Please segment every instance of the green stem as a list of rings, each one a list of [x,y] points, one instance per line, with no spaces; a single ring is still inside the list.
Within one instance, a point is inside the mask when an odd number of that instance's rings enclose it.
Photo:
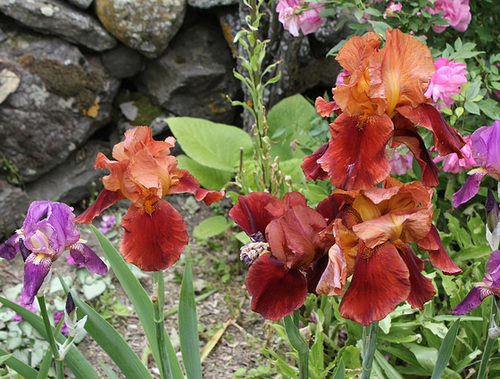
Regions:
[[[488,363],[490,357],[494,342],[496,338],[490,338],[489,332],[488,335],[482,357],[479,368],[478,373],[476,379],[485,379],[487,371]],[[496,326],[495,320],[497,316],[498,311],[497,300],[497,296],[494,295],[491,302],[491,310],[489,328],[492,328]]]
[[[59,359],[59,354],[53,331],[50,322],[48,315],[47,308],[44,295],[37,296],[37,297],[44,324],[47,334],[47,339],[49,343],[56,366],[56,375],[57,379],[64,379],[64,370],[63,361]]]
[[[173,379],[173,376],[168,357],[166,343],[163,308],[164,308],[164,280],[162,271],[154,271],[153,282],[154,284],[152,301],[154,310],[154,315],[155,329],[159,352],[160,358],[160,362],[156,362],[159,365],[160,375],[162,379]]]
[[[363,327],[363,337],[362,341],[363,345],[363,359],[362,374],[361,379],[366,379],[370,378],[373,362],[374,357],[376,349],[377,336],[379,327],[379,321],[375,321],[369,325],[369,329],[367,331],[367,327]]]
[[[285,329],[291,345],[298,352],[299,379],[308,379],[308,366],[309,346],[300,334],[299,325],[299,318],[296,310],[293,315],[289,315],[284,317]]]

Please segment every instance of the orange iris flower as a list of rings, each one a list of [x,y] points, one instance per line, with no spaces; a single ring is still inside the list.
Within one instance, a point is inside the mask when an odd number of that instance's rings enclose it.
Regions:
[[[126,261],[132,263],[144,271],[156,271],[165,269],[177,261],[188,242],[187,226],[181,215],[163,197],[169,194],[187,192],[194,194],[197,201],[203,200],[207,206],[223,197],[222,192],[204,190],[190,173],[177,167],[177,159],[169,154],[176,141],[172,136],[163,141],[153,140],[151,128],[142,126],[125,131],[125,141],[119,143],[114,146],[112,156],[117,160],[111,160],[101,153],[97,155],[95,166],[102,169],[109,168],[110,174],[102,179],[104,188],[95,201],[85,212],[76,218],[77,222],[89,223],[105,209],[122,199],[129,199],[132,204],[122,219],[121,227],[125,228],[119,251]]]
[[[347,190],[371,188],[388,176],[391,169],[386,153],[386,146],[396,147],[401,143],[407,144],[422,168],[422,182],[426,185],[435,187],[438,183],[437,174],[439,170],[428,153],[415,125],[425,127],[433,132],[435,147],[440,155],[446,155],[453,152],[460,155],[460,149],[465,143],[460,135],[448,125],[437,109],[428,104],[429,99],[424,96],[435,69],[430,50],[419,40],[400,31],[387,29],[386,34],[386,42],[383,48],[379,49],[380,41],[377,35],[371,31],[362,37],[355,36],[349,39],[340,51],[337,60],[348,73],[343,79],[344,83],[332,89],[334,101],[328,102],[320,97],[316,101],[317,112],[322,116],[328,116],[335,110],[340,114],[330,126],[331,139],[316,152],[305,158],[302,167],[307,178],[311,180],[330,178],[333,186]]]
[[[339,190],[333,192],[338,195],[343,193],[345,203],[330,226],[330,233],[335,237],[335,244],[329,249],[329,262],[316,288],[317,294],[339,295],[343,294],[347,278],[352,275],[350,284],[342,299],[339,309],[341,316],[360,323],[365,326],[384,318],[401,302],[407,301],[415,308],[423,309],[423,304],[432,298],[436,292],[430,279],[421,274],[425,263],[412,252],[409,242],[416,242],[419,249],[428,251],[431,263],[446,274],[454,274],[461,271],[450,258],[445,251],[436,228],[432,224],[432,189],[424,186],[419,182],[413,182],[405,185],[395,179],[389,177],[384,182],[384,188],[375,187],[368,190],[347,191]]]

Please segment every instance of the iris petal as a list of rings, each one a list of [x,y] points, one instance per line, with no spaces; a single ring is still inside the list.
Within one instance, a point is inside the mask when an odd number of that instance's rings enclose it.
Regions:
[[[249,294],[252,296],[251,309],[256,312],[261,314],[265,319],[276,321],[292,313],[304,303],[307,295],[307,283],[303,274],[298,270],[285,270],[284,265],[269,254],[264,254],[257,259],[250,267],[247,275],[246,284]]]
[[[144,208],[138,208],[132,205],[122,219],[122,226],[124,229],[123,237],[120,247],[120,251],[126,261],[134,264],[141,269],[145,271],[157,271],[165,269],[175,263],[179,258],[183,249],[188,243],[187,225],[181,215],[176,211],[174,207],[164,200],[161,200],[154,205],[154,210],[150,215],[145,212]]]
[[[422,250],[425,250],[429,252],[429,257],[432,265],[440,270],[447,275],[450,275],[462,272],[462,271],[452,260],[447,253],[441,241],[437,228],[433,224],[427,236],[421,240],[417,242],[417,247]]]
[[[392,135],[393,123],[387,115],[368,117],[363,125],[359,125],[362,121],[362,117],[350,117],[342,114],[329,126],[332,136],[328,148],[323,156],[318,161],[326,172],[327,171],[333,185],[346,190],[357,189],[366,189],[374,186],[390,174],[391,167],[387,158],[385,147]]]
[[[87,210],[77,217],[75,219],[76,222],[81,223],[91,223],[93,219],[99,215],[102,211],[120,200],[125,198],[120,191],[110,191],[103,189],[96,199]]]
[[[341,316],[366,326],[377,320],[381,320],[394,310],[397,305],[408,298],[411,288],[409,277],[409,271],[407,266],[392,243],[387,242],[372,251],[361,245],[357,255],[355,268],[351,283],[343,298],[339,308]]]

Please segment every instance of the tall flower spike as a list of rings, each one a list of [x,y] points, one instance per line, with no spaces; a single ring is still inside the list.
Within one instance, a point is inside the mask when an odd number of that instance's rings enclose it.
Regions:
[[[50,278],[53,262],[58,259],[65,250],[70,250],[72,257],[79,262],[84,264],[90,271],[102,275],[107,274],[107,267],[101,260],[80,238],[80,233],[75,227],[73,209],[65,204],[48,201],[34,201],[28,209],[27,216],[20,230],[0,247],[0,257],[12,260],[18,252],[22,254],[24,262],[24,286],[22,291],[21,300],[24,304],[31,304],[44,283]]]
[[[103,178],[104,188],[95,201],[85,212],[76,218],[77,222],[89,223],[105,209],[120,200],[127,199],[133,202],[121,222],[124,232],[120,247],[120,252],[126,261],[135,265],[145,271],[156,271],[165,269],[175,263],[179,258],[183,249],[188,243],[187,225],[181,215],[163,197],[169,194],[187,192],[192,193],[198,201],[203,200],[206,206],[221,199],[224,192],[204,190],[190,173],[177,167],[177,159],[169,153],[176,140],[170,136],[164,141],[153,140],[151,128],[142,126],[125,131],[125,140],[115,145],[112,153],[114,160],[110,160],[101,153],[97,156],[95,166],[103,169],[108,168],[111,173]]]
[[[379,50],[380,41],[375,33],[371,32],[362,37],[353,37],[347,41],[340,51],[337,60],[348,73],[338,85],[332,90],[334,101],[330,104],[321,99],[316,101],[318,111],[322,116],[339,108],[339,115],[330,126],[331,137],[329,142],[310,156],[304,158],[302,169],[309,180],[323,179],[327,175],[334,186],[345,190],[358,189],[367,189],[375,186],[389,175],[391,168],[386,153],[386,147],[397,147],[401,143],[406,144],[422,167],[422,180],[425,185],[434,186],[438,184],[437,174],[439,170],[426,150],[422,139],[416,132],[415,124],[429,129],[433,132],[435,145],[439,154],[444,155],[454,152],[461,156],[460,148],[464,145],[464,141],[456,131],[448,125],[438,110],[429,104],[425,93],[435,69],[430,50],[418,40],[397,30],[386,30],[386,45]]]

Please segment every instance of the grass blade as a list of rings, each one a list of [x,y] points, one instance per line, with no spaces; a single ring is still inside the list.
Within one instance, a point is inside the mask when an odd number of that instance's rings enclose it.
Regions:
[[[92,225],[90,225],[100,244],[102,249],[108,260],[116,276],[133,305],[137,313],[154,357],[155,361],[158,362],[160,358],[158,346],[156,339],[154,319],[153,305],[145,290],[129,268],[121,255],[101,232]],[[175,378],[183,378],[182,371],[174,350],[167,338],[167,348],[169,356],[171,368]]]
[[[123,338],[105,319],[89,306],[72,293],[72,297],[75,304],[78,308],[78,318],[80,319],[86,315],[88,316],[85,326],[85,329],[120,369],[127,378],[152,378],[147,369]],[[67,292],[70,290],[60,275],[59,279],[65,291]]]
[[[27,379],[37,379],[37,371],[26,364],[5,351],[0,349],[0,366],[4,364],[13,369],[13,370]]]
[[[198,324],[192,274],[191,261],[191,256],[187,257],[186,264],[180,293],[178,322],[182,356],[185,364],[186,373],[188,379],[202,379],[201,361],[199,345]]]
[[[452,325],[448,331],[439,350],[437,361],[432,374],[431,379],[439,379],[447,366],[452,353],[456,338],[459,328],[460,323],[460,319],[457,319]]]
[[[66,355],[64,361],[69,367],[77,379],[93,379],[91,378],[99,379],[99,376],[90,364],[73,344]],[[0,297],[0,302],[17,313],[35,329],[43,338],[47,339],[47,335],[42,318],[36,315],[32,312],[19,305],[12,302],[4,298]],[[53,327],[55,338],[59,343],[63,343],[66,339],[66,337],[60,333],[55,333],[55,329]],[[9,365],[24,376],[31,378],[29,375],[23,374],[17,369],[10,365]],[[34,369],[35,374],[34,378],[36,378],[37,373]]]

